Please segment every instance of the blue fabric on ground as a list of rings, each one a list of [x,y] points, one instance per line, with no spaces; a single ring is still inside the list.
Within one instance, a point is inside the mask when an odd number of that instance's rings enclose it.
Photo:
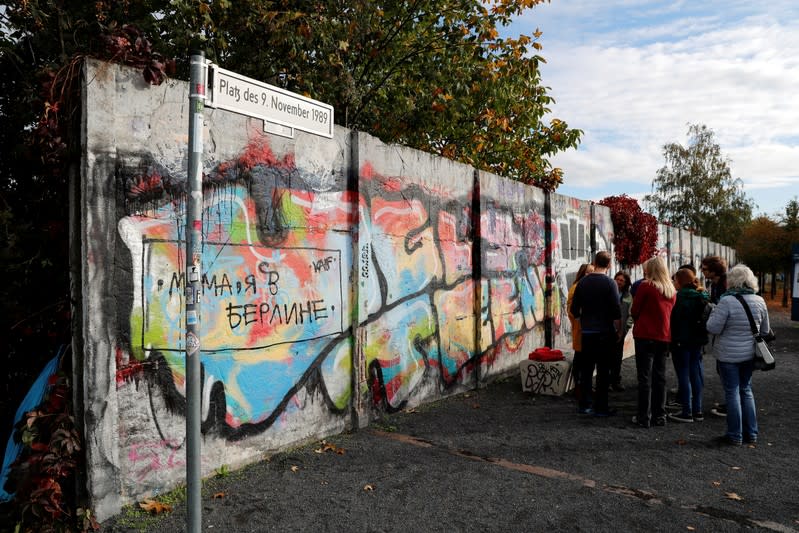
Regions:
[[[34,409],[40,405],[44,397],[47,390],[50,377],[58,371],[60,359],[65,350],[63,347],[56,356],[49,361],[31,387],[17,410],[14,420],[14,427],[21,420],[25,413]],[[0,472],[0,501],[8,501],[13,498],[13,493],[11,494],[3,490],[9,474],[11,465],[16,459],[20,453],[22,448],[22,444],[15,441],[13,430],[5,450],[2,466],[2,472]]]

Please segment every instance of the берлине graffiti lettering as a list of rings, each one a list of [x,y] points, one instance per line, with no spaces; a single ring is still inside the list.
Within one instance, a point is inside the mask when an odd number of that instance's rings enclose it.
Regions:
[[[318,322],[329,318],[328,312],[335,308],[328,309],[323,299],[301,302],[280,303],[275,301],[267,301],[255,304],[234,305],[230,302],[226,307],[226,313],[231,331],[239,327],[246,327],[254,324],[274,326],[279,325],[301,325],[307,322],[309,323]]]

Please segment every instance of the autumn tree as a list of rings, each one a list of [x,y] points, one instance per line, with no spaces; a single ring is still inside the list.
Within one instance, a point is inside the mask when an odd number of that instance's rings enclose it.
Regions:
[[[622,195],[606,197],[599,202],[600,205],[607,206],[610,210],[614,234],[613,243],[616,258],[624,269],[641,264],[654,255],[657,247],[657,221],[654,216],[642,210],[637,200],[623,194]]]
[[[754,206],[753,201],[744,194],[742,180],[732,177],[729,159],[723,156],[712,130],[703,125],[689,125],[687,147],[677,143],[669,143],[663,146],[665,165],[659,169],[652,183],[652,193],[644,197],[645,206],[660,220],[677,227],[683,227],[724,245],[734,245],[744,228],[751,219]]]
[[[743,230],[736,246],[737,258],[748,266],[755,272],[761,274],[771,274],[776,272],[784,262],[783,260],[785,244],[785,233],[778,223],[765,216],[759,216],[754,219]]]
[[[175,58],[177,76],[187,79],[189,49],[200,48],[220,66],[329,103],[335,108],[336,123],[377,136],[385,142],[405,144],[552,190],[562,182],[562,173],[548,162],[551,155],[578,144],[580,132],[556,117],[544,122],[553,98],[541,79],[541,34],[500,36],[512,19],[548,0],[420,0],[391,2],[314,0],[214,0],[91,0],[10,0],[0,10],[0,210],[0,263],[9,280],[0,294],[0,357],[7,368],[35,370],[53,353],[53,346],[69,336],[67,181],[79,171],[80,65],[86,55],[123,63],[141,69],[147,82],[158,83],[169,73]],[[30,375],[18,375],[5,385],[24,387]],[[13,403],[18,391],[5,388],[3,397]],[[3,405],[3,412],[13,413],[13,405]]]
[[[743,231],[736,247],[738,258],[759,274],[762,282],[766,275],[770,275],[772,280],[770,298],[776,298],[777,286],[776,282],[778,272],[783,274],[783,290],[782,303],[783,307],[787,307],[790,292],[792,271],[793,270],[791,248],[792,243],[799,242],[799,201],[795,198],[786,204],[785,213],[779,223],[765,216],[756,217]]]
[[[794,270],[793,265],[792,248],[793,244],[799,243],[799,199],[795,197],[786,204],[785,213],[781,219],[781,225],[786,234],[787,245],[785,250],[784,261],[785,269],[782,302],[782,307],[788,307],[788,301],[791,296],[793,281]]]
[[[333,104],[338,124],[375,135],[385,142],[398,143],[448,157],[517,180],[553,190],[562,182],[561,171],[549,165],[549,156],[578,144],[580,133],[558,118],[542,122],[553,100],[541,82],[539,66],[542,62],[540,34],[500,37],[500,31],[515,17],[545,0],[512,1],[508,0],[423,0],[379,3],[369,0],[302,2],[288,2],[289,9],[276,9],[274,2],[247,0],[206,4],[183,0],[170,3],[161,27],[185,46],[199,35],[212,58],[224,67]]]

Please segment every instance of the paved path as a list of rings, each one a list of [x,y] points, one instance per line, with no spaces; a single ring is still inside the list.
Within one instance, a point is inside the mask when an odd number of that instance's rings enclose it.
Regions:
[[[724,419],[707,415],[705,422],[644,429],[629,423],[635,409],[634,360],[625,360],[623,372],[627,391],[611,394],[611,403],[621,411],[617,417],[601,419],[577,415],[573,397],[534,396],[521,391],[520,378],[510,378],[483,389],[393,415],[376,422],[367,429],[331,438],[325,450],[319,443],[289,451],[235,473],[207,481],[204,488],[203,531],[444,531],[799,531],[799,325],[775,310],[771,313],[778,339],[776,350],[778,369],[755,375],[755,392],[761,436],[757,446],[717,447],[711,439],[724,433]],[[171,514],[146,519],[127,513],[103,524],[103,531],[183,531],[185,524],[185,503],[180,503]],[[706,411],[723,396],[713,361],[706,361]]]

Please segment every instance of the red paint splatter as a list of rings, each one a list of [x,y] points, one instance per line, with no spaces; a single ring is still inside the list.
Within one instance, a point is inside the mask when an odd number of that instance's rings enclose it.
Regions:
[[[144,365],[141,361],[134,361],[124,366],[118,368],[116,374],[116,380],[118,386],[124,383],[138,378],[144,374]]]
[[[375,172],[374,168],[371,163],[367,162],[362,165],[360,172],[360,177],[362,178],[372,180],[375,176]]]
[[[157,172],[154,172],[148,175],[137,176],[128,193],[128,196],[133,198],[157,192],[159,193],[163,191],[163,180],[161,175]]]

